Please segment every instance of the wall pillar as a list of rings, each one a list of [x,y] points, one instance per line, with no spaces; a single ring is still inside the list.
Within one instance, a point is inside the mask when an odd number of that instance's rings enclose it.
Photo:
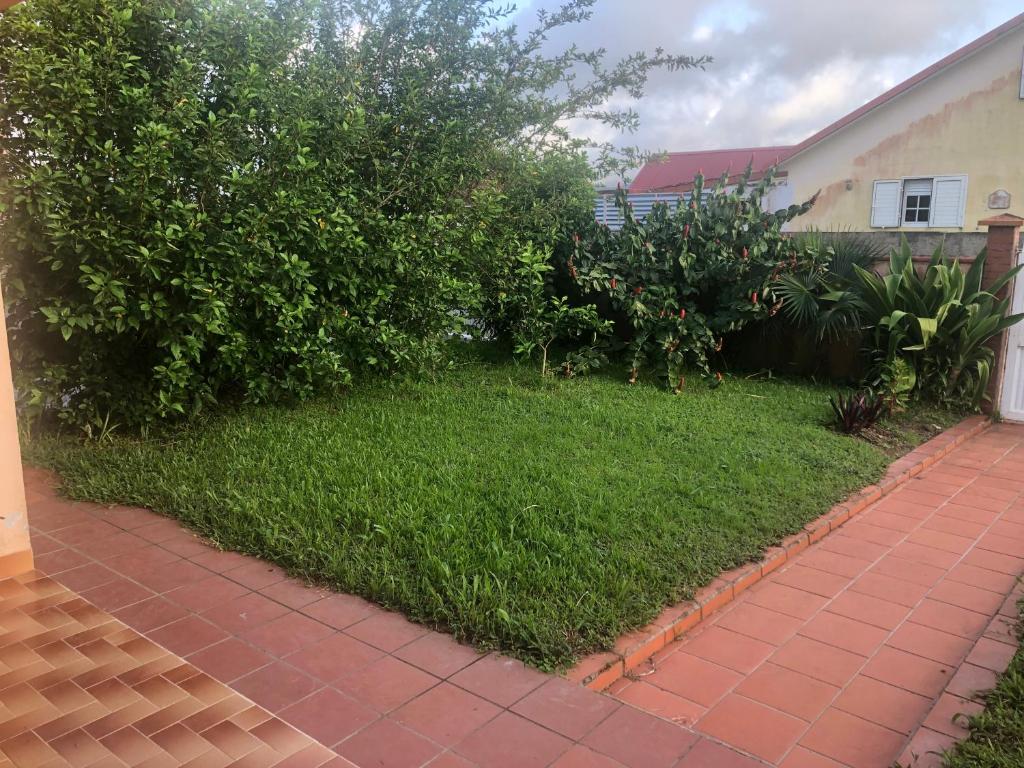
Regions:
[[[33,560],[27,518],[27,510],[15,408],[14,394],[1,285],[0,287],[0,578],[6,578],[33,569]]]
[[[1002,214],[994,217],[979,221],[979,225],[988,227],[987,246],[987,259],[982,279],[982,288],[987,288],[993,284],[997,278],[1016,266],[1020,245],[1020,233],[1024,218],[1009,214]],[[983,411],[990,413],[999,408],[1005,369],[1007,334],[1005,330],[988,342],[995,354],[992,370],[987,392],[989,400],[983,404]],[[1011,283],[1000,290],[997,295],[1001,298],[1011,296],[1015,284]]]

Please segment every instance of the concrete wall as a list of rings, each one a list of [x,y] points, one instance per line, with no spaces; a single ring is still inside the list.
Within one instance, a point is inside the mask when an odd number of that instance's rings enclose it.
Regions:
[[[883,249],[886,261],[891,250],[900,247],[901,238],[905,236],[915,258],[930,258],[940,243],[947,257],[966,263],[972,262],[986,245],[988,235],[984,232],[945,233],[933,231],[904,232],[888,230],[872,230],[867,232],[849,233],[849,236],[864,238]],[[837,233],[835,237],[844,237],[848,233]]]
[[[842,129],[782,164],[795,201],[802,201],[822,191],[813,211],[792,223],[793,230],[811,225],[869,230],[873,180],[905,177],[966,174],[968,178],[964,231],[984,231],[976,222],[1000,212],[987,209],[988,195],[1000,188],[1011,193],[1011,209],[1019,209],[1024,200],[1024,101],[1020,97],[1024,29],[1018,28]],[[931,231],[962,231],[957,228]]]
[[[32,555],[29,537],[25,494],[15,409],[15,405],[2,295],[0,289],[0,579],[32,569]]]

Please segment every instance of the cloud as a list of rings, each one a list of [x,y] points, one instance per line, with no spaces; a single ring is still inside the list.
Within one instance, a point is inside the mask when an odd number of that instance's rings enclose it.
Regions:
[[[685,150],[795,143],[1020,11],[1013,0],[993,0],[983,5],[955,0],[775,0],[597,0],[592,18],[585,24],[561,31],[550,41],[553,48],[575,43],[584,48],[606,48],[610,59],[661,46],[671,52],[712,55],[715,61],[706,71],[660,72],[652,76],[645,98],[631,105],[640,112],[642,125],[638,134],[619,138],[620,143],[650,150]],[[558,0],[534,0],[521,13],[520,23],[525,26],[536,9],[558,7]],[[577,120],[572,129],[586,132],[589,126]]]

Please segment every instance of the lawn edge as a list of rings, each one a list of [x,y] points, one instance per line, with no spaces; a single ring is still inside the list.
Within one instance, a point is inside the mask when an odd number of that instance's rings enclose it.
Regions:
[[[612,650],[586,656],[564,673],[564,677],[589,689],[602,691],[671,643],[706,620],[748,588],[814,543],[821,540],[878,500],[894,491],[947,455],[952,450],[990,427],[993,422],[985,416],[975,415],[964,419],[890,464],[881,480],[858,491],[806,525],[800,532],[786,538],[778,545],[769,549],[761,560],[725,572],[695,594],[694,599],[666,607],[655,620],[643,627],[619,637]]]

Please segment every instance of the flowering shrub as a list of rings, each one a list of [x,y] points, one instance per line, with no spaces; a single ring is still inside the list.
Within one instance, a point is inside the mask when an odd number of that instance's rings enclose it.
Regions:
[[[617,232],[598,224],[575,238],[576,248],[568,263],[569,273],[585,291],[605,295],[630,324],[630,382],[635,381],[644,362],[660,367],[668,384],[678,392],[685,385],[684,370],[692,367],[711,377],[713,355],[721,350],[727,334],[776,313],[782,304],[769,298],[770,287],[782,272],[799,267],[800,253],[782,233],[781,226],[809,210],[814,200],[771,213],[763,210],[762,203],[776,176],[773,169],[753,184],[749,166],[737,184],[729,186],[725,177],[707,189],[703,175],[696,176],[690,198],[673,211],[660,202],[642,222],[635,219],[625,192],[620,189],[616,201],[624,216],[624,226]]]

